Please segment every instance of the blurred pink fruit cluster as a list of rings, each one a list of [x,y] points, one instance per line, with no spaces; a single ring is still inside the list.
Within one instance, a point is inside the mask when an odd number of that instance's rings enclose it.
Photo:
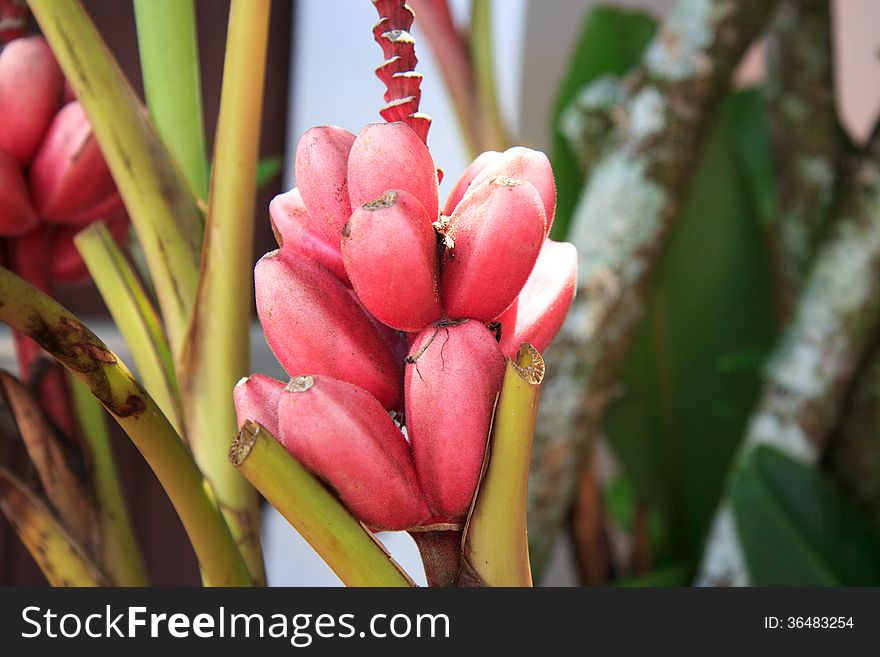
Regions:
[[[104,220],[118,242],[127,234],[128,219],[122,202],[81,105],[75,100],[48,45],[42,37],[34,36],[14,39],[0,51],[0,211],[0,237],[13,238],[10,256],[11,266],[27,277],[27,269],[44,268],[43,284],[79,282],[89,276],[72,240],[77,232],[93,221]]]
[[[295,168],[298,187],[274,199],[269,210],[280,248],[262,257],[255,270],[257,311],[270,347],[293,381],[287,384],[257,374],[240,382],[234,391],[239,420],[254,419],[273,432],[292,454],[336,491],[352,512],[371,528],[395,530],[462,521],[468,512],[481,471],[495,399],[502,382],[506,359],[525,341],[543,351],[559,329],[574,296],[577,260],[574,246],[546,239],[554,216],[556,187],[546,155],[524,148],[482,154],[465,172],[442,207],[438,195],[438,173],[427,146],[405,123],[369,124],[357,137],[337,127],[319,127],[308,131],[297,145]]]

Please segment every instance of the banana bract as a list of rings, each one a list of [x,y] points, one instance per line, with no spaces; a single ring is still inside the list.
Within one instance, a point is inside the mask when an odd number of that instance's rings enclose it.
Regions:
[[[365,390],[349,383],[318,375],[296,377],[284,389],[277,404],[281,443],[306,467],[328,483],[350,510],[371,528],[379,530],[402,530],[418,525],[429,517],[407,442],[380,403]]]
[[[292,376],[308,373],[325,375],[358,385],[371,393],[389,410],[400,409],[402,404],[400,370],[389,347],[375,329],[367,316],[352,298],[347,288],[325,268],[299,255],[282,251],[266,254],[255,267],[256,304],[258,315],[269,345],[283,367]]]
[[[22,166],[29,164],[61,102],[64,82],[63,75],[46,41],[41,37],[16,38],[0,52],[0,148]]]
[[[572,244],[557,242],[547,239],[544,244],[534,268],[515,302],[501,315],[496,319],[502,325],[500,345],[505,355],[513,357],[521,344],[527,341],[539,351],[544,351],[559,331],[575,296],[578,269],[576,248]]]
[[[413,344],[410,359],[415,362],[406,365],[405,386],[407,427],[420,480],[431,510],[437,515],[453,520],[459,519],[467,513],[477,485],[482,467],[496,394],[500,390],[505,361],[494,335],[477,321],[469,321],[462,324],[428,328],[421,332]]]
[[[401,190],[391,190],[377,199],[354,210],[342,233],[342,252],[346,271],[356,293],[365,308],[383,323],[401,331],[417,331],[442,317],[438,288],[439,270],[437,256],[437,245],[431,219],[422,205],[413,195]]]

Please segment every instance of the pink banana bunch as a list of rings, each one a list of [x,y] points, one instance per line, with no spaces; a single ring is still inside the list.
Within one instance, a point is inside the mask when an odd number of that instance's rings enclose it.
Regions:
[[[460,524],[467,516],[481,473],[495,400],[502,383],[505,361],[525,340],[544,350],[559,329],[574,297],[577,261],[574,246],[547,239],[554,215],[557,190],[546,155],[523,147],[482,154],[466,171],[442,206],[439,199],[438,172],[426,144],[405,122],[368,125],[356,136],[338,127],[311,128],[300,140],[294,161],[298,187],[273,199],[269,213],[280,248],[262,257],[255,269],[257,311],[269,345],[292,379],[288,384],[258,375],[240,381],[234,392],[239,421],[256,420],[271,430],[291,453],[332,488],[356,516],[373,529],[399,530]]]
[[[42,287],[54,282],[74,283],[87,278],[88,274],[74,246],[73,236],[92,221],[103,220],[119,242],[127,233],[128,219],[122,202],[81,105],[73,98],[49,46],[41,36],[14,38],[0,53],[0,190],[0,237],[12,238],[13,262],[35,258],[40,262],[48,262],[48,279]]]

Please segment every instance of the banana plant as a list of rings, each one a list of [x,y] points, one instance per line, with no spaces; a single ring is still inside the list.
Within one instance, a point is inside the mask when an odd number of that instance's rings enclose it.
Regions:
[[[41,479],[36,488],[0,470],[0,505],[53,584],[140,585],[147,581],[121,495],[100,405],[120,424],[163,484],[193,545],[205,585],[265,585],[258,502],[261,494],[294,526],[347,585],[412,586],[413,582],[373,535],[378,530],[408,531],[421,551],[429,585],[531,586],[525,516],[529,459],[544,366],[541,354],[558,331],[574,296],[578,260],[573,246],[549,240],[557,200],[553,171],[545,154],[521,147],[483,153],[465,170],[446,200],[439,199],[440,172],[426,143],[432,119],[419,111],[422,76],[414,70],[413,12],[401,1],[373,0],[380,19],[372,31],[385,59],[376,72],[386,88],[381,118],[356,135],[337,127],[316,127],[301,136],[294,158],[298,187],[275,198],[268,211],[279,246],[252,267],[253,211],[259,168],[259,144],[270,0],[232,0],[213,160],[207,166],[193,1],[134,0],[147,103],[137,97],[79,0],[28,0],[43,36],[17,36],[0,54],[0,175],[11,192],[0,197],[0,229],[7,244],[7,268],[0,269],[0,318],[18,332],[23,376],[35,395],[11,375],[0,375],[7,407]],[[51,297],[54,282],[93,279],[136,363],[141,381],[85,325]],[[290,380],[247,374],[252,294],[266,339]],[[474,62],[493,143],[504,142],[491,87],[491,57],[477,51]],[[69,468],[74,438],[90,465],[84,478]],[[138,269],[124,241],[130,221],[144,266]],[[476,3],[476,24],[488,23],[488,3]],[[48,273],[33,266],[38,257],[53,264]],[[26,67],[40,71],[24,80]]]

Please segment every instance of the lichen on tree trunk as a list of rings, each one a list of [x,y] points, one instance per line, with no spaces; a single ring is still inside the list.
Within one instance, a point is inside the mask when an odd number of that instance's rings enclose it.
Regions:
[[[758,445],[770,445],[803,462],[815,463],[821,454],[840,411],[849,384],[880,319],[880,138],[876,132],[863,157],[846,172],[839,203],[833,214],[831,232],[821,246],[798,301],[794,317],[768,365],[761,401],[751,419],[740,452],[741,459]],[[722,502],[712,526],[696,582],[701,585],[746,585],[748,577],[729,504]]]
[[[530,549],[533,564],[538,570],[545,561],[574,494],[577,480],[592,437],[596,434],[623,357],[644,310],[648,280],[672,226],[701,148],[702,138],[710,126],[735,68],[746,48],[763,27],[775,3],[756,0],[680,0],[650,44],[639,67],[620,81],[619,97],[610,117],[612,130],[593,163],[587,163],[591,173],[573,218],[571,239],[579,249],[580,272],[577,298],[555,344],[548,351],[548,366],[534,452],[530,490]],[[587,121],[579,134],[574,118],[565,131],[576,152],[584,152],[577,142],[596,138]]]

